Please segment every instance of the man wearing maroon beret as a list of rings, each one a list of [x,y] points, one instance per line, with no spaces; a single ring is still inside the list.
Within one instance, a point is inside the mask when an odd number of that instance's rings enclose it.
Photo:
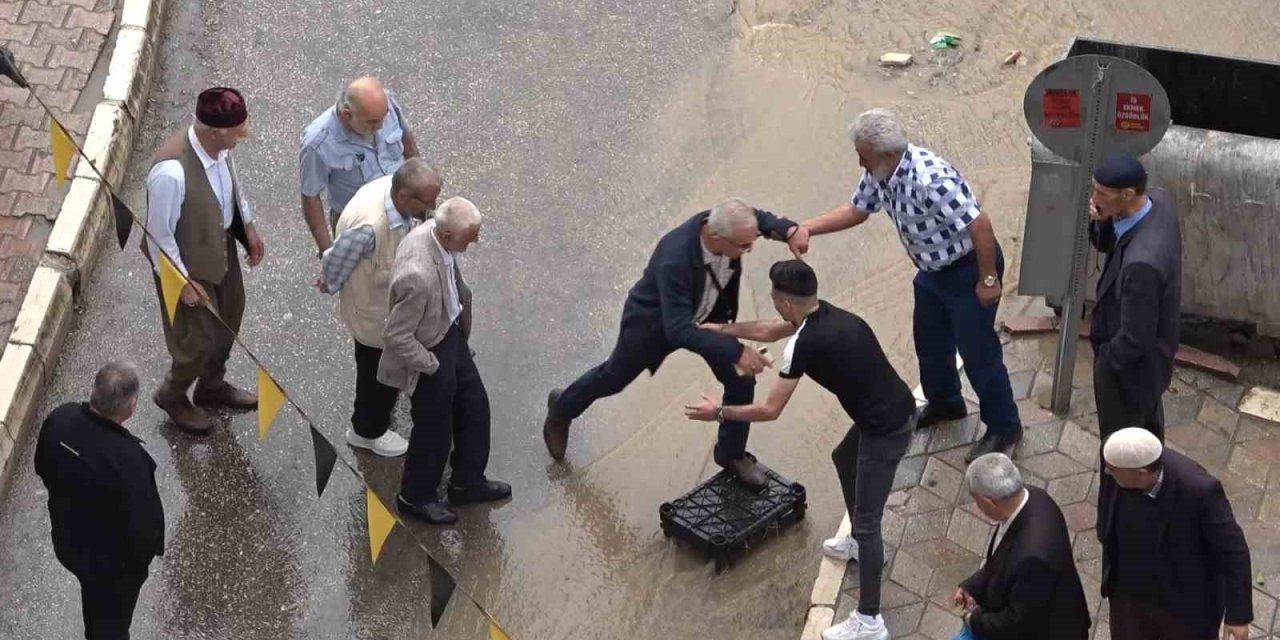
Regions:
[[[257,406],[256,394],[232,386],[224,378],[234,334],[239,331],[245,302],[242,278],[236,242],[246,247],[249,267],[255,266],[263,259],[264,247],[240,188],[229,152],[248,136],[248,112],[243,96],[235,89],[218,87],[206,90],[198,96],[194,123],[173,134],[155,153],[147,181],[148,201],[147,230],[154,241],[146,240],[142,249],[155,266],[160,252],[168,256],[179,271],[188,277],[172,324],[162,312],[162,322],[172,366],[152,398],[167,413],[175,426],[191,433],[206,434],[213,426],[208,414],[196,405],[251,409]],[[154,278],[163,310],[163,297],[159,277]],[[194,382],[193,396],[187,395]]]

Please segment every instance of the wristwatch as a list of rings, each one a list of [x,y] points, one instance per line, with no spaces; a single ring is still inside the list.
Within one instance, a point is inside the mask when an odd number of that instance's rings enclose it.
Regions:
[[[724,414],[724,409],[723,405],[716,407],[715,417],[716,421],[722,423],[725,421]]]
[[[993,287],[997,285],[998,281],[997,277],[994,275],[989,275],[984,278],[983,283],[986,287]]]

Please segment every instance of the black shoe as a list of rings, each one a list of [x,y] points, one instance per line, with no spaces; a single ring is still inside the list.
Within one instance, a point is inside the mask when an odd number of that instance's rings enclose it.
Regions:
[[[993,434],[990,429],[975,443],[965,457],[966,462],[970,463],[980,456],[990,453],[999,452],[1004,453],[1019,443],[1024,435],[1021,426],[1014,434]]]
[[[741,484],[753,491],[762,491],[768,484],[768,478],[762,466],[758,464],[756,458],[748,453],[735,460],[725,460],[716,455],[716,462],[723,468],[733,473]]]
[[[556,460],[562,460],[566,452],[571,421],[558,415],[555,407],[563,389],[554,389],[549,394],[547,404],[547,412],[543,428],[544,442],[551,457]]]
[[[397,494],[396,501],[397,510],[402,514],[434,525],[450,525],[457,522],[459,516],[443,501],[436,501],[420,505],[412,505]]]
[[[963,401],[958,404],[948,404],[928,403],[921,411],[917,420],[916,429],[923,429],[931,427],[940,422],[958,420],[964,418],[968,415],[967,407]]]
[[[480,483],[465,488],[450,485],[447,492],[449,503],[454,506],[464,506],[469,504],[491,502],[508,499],[512,496],[512,488],[508,483],[492,480],[485,480]]]

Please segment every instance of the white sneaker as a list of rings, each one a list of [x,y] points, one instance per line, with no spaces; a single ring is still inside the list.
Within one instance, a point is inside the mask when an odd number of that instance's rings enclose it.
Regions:
[[[890,640],[890,635],[880,615],[876,616],[877,625],[873,627],[861,621],[858,614],[855,610],[845,621],[824,630],[821,635],[823,640]]]
[[[823,551],[826,556],[843,561],[858,562],[858,548],[856,540],[851,536],[829,538],[823,542]]]
[[[375,439],[365,438],[348,429],[346,436],[348,444],[352,446],[369,450],[380,456],[387,457],[396,457],[405,454],[408,448],[408,441],[394,431],[388,430],[381,436]]]

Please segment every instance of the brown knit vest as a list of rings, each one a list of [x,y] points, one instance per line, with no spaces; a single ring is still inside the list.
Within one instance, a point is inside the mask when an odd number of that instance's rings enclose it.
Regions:
[[[175,232],[175,238],[182,260],[191,279],[220,284],[228,270],[228,230],[223,228],[221,207],[209,181],[204,166],[188,138],[188,130],[183,128],[173,134],[157,149],[152,158],[152,166],[166,160],[177,160],[182,166],[185,183],[185,194]],[[239,200],[239,190],[233,175],[232,186],[233,210],[233,228],[241,219]],[[143,251],[148,252],[145,238],[142,243]]]

